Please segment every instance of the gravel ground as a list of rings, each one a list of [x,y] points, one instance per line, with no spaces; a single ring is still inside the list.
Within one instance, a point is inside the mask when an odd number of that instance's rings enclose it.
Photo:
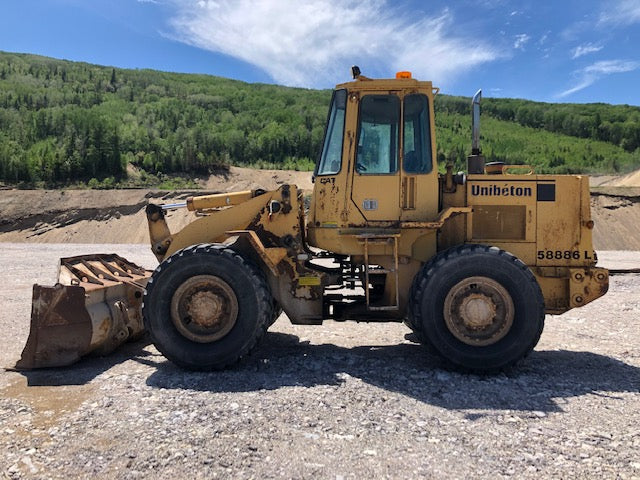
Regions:
[[[364,324],[327,322],[321,327],[293,326],[282,316],[268,333],[260,348],[234,369],[217,373],[188,373],[176,368],[144,342],[129,344],[110,357],[86,359],[74,367],[25,373],[0,371],[0,474],[7,478],[269,478],[640,478],[640,317],[640,274],[612,276],[610,292],[603,299],[560,316],[547,316],[545,330],[536,351],[516,370],[490,378],[445,371],[438,359],[404,338],[408,330],[400,324]],[[152,269],[155,263],[146,246],[50,245],[3,244],[0,254],[5,283],[0,295],[0,365],[13,365],[28,335],[31,283],[53,283],[58,256],[111,250]],[[601,252],[601,259],[638,268],[637,254]]]

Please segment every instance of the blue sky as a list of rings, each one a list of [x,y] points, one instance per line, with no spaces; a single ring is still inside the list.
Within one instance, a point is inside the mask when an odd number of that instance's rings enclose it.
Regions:
[[[601,102],[640,105],[640,0],[558,0],[554,1],[460,0],[135,0],[0,0],[0,50],[35,54],[126,68],[150,68],[168,71],[205,73],[252,82],[263,82],[314,88],[331,88],[334,84],[349,80],[349,67],[356,63],[367,77],[391,77],[399,70],[411,70],[416,78],[433,81],[445,93],[469,96],[482,87],[485,96],[522,98],[553,102]]]

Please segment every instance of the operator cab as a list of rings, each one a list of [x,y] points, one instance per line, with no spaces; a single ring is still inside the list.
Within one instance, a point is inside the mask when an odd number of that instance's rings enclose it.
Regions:
[[[315,181],[313,203],[308,225],[310,244],[336,251],[336,242],[345,244],[340,235],[366,234],[378,228],[388,228],[403,221],[430,221],[438,216],[438,178],[435,156],[433,113],[433,98],[436,91],[430,82],[421,82],[411,78],[410,72],[400,72],[395,79],[371,80],[361,75],[355,66],[354,81],[337,86],[333,93],[322,150],[314,174]],[[357,252],[345,246],[338,253],[352,254]]]

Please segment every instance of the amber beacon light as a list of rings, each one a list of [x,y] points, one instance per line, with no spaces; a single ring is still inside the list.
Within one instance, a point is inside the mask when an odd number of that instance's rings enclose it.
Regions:
[[[396,73],[396,79],[411,79],[412,77],[412,76],[411,72],[407,71],[401,71]]]

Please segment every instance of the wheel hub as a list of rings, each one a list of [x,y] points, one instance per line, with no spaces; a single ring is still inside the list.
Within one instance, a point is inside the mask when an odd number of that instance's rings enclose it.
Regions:
[[[473,329],[479,329],[488,327],[491,324],[496,313],[496,308],[491,299],[491,298],[483,294],[472,294],[462,300],[460,307],[460,314],[465,325]]]
[[[507,334],[513,324],[514,314],[513,302],[507,290],[499,283],[492,279],[485,277],[470,277],[458,283],[450,290],[445,299],[444,306],[444,315],[446,324],[450,332],[458,339],[467,344],[475,346],[486,346],[497,342]]]
[[[180,285],[173,295],[171,302],[171,316],[173,323],[179,332],[188,339],[201,343],[207,343],[215,341],[225,336],[232,329],[236,322],[238,313],[238,302],[235,293],[227,283],[217,276],[209,275],[199,275],[190,278]]]

